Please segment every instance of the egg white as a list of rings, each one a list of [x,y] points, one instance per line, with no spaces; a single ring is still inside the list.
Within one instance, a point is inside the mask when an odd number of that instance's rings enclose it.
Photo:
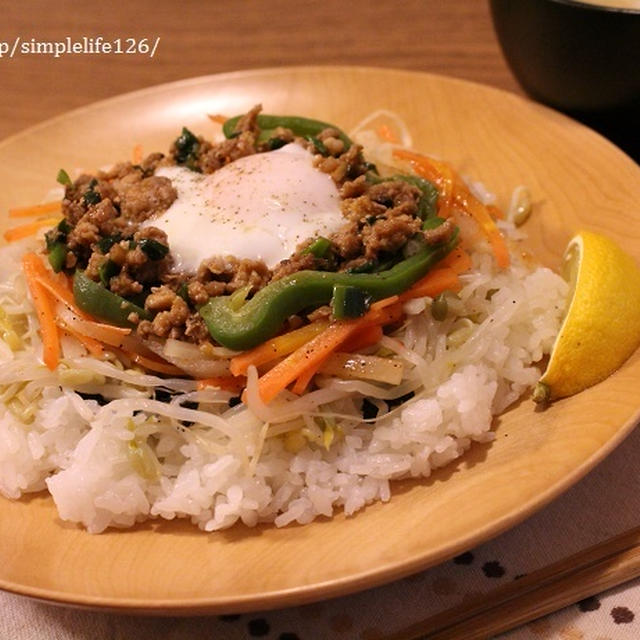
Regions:
[[[179,195],[167,211],[145,223],[159,228],[167,234],[176,270],[195,273],[202,260],[215,256],[233,255],[239,258],[261,259],[271,268],[294,253],[296,246],[308,237],[327,235],[338,229],[344,221],[340,209],[339,193],[331,177],[313,167],[311,154],[294,142],[274,151],[256,154],[238,159],[207,176],[178,166],[162,167],[155,174],[170,178]]]

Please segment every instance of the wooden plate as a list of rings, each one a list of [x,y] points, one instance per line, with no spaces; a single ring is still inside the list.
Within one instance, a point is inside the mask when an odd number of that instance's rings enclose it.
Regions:
[[[396,483],[389,504],[375,504],[350,519],[340,516],[306,526],[243,528],[206,535],[185,522],[152,521],[128,531],[111,531],[95,536],[58,519],[51,499],[42,494],[14,502],[0,499],[0,588],[67,604],[163,614],[227,613],[293,605],[359,590],[396,579],[444,560],[495,535],[527,517],[569,487],[609,453],[633,427],[639,415],[640,353],[636,353],[616,374],[594,388],[539,413],[527,399],[495,421],[497,439],[490,445],[475,445],[467,456],[423,481]],[[207,136],[215,131],[206,113],[238,114],[260,101],[267,112],[301,114],[334,122],[347,130],[375,108],[394,109],[410,125],[416,148],[445,158],[495,192],[504,206],[514,185],[528,184],[536,202],[535,214],[527,225],[531,246],[544,263],[556,268],[566,242],[579,227],[608,233],[640,261],[640,169],[618,149],[588,129],[556,113],[500,91],[462,81],[403,71],[357,68],[286,68],[227,74],[165,85],[101,102],[42,124],[0,143],[0,209],[38,202],[54,183],[58,168],[92,168],[130,157],[134,144],[142,144],[145,151],[166,150],[183,125]]]

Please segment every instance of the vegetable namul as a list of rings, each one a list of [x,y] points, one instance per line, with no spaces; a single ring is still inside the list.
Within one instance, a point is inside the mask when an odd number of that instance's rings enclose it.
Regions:
[[[222,124],[213,142],[184,127],[167,153],[142,154],[136,145],[133,160],[90,175],[59,170],[57,178],[65,193],[60,203],[13,210],[10,216],[36,218],[7,232],[0,276],[0,491],[10,498],[47,488],[63,519],[80,523],[91,532],[130,526],[149,517],[187,517],[206,532],[235,525],[307,523],[342,508],[349,516],[373,501],[391,499],[394,478],[424,477],[462,454],[475,441],[492,440],[491,419],[533,387],[541,374],[536,366],[550,351],[561,324],[568,284],[547,268],[521,262],[509,247],[523,238],[510,215],[504,217],[483,186],[464,180],[449,164],[412,151],[393,119],[375,127],[361,126],[349,135],[329,123],[297,116],[264,115],[258,106],[241,116],[211,119]]]

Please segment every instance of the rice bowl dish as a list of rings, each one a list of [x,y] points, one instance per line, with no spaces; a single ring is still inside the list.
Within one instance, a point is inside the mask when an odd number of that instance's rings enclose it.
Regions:
[[[491,421],[535,385],[540,373],[536,366],[550,350],[561,322],[568,286],[562,278],[520,254],[521,235],[510,220],[496,222],[513,247],[508,265],[499,267],[491,245],[467,216],[454,218],[471,262],[469,268],[458,274],[459,289],[443,292],[446,314],[433,311],[435,296],[417,295],[400,301],[402,315],[388,324],[379,340],[348,353],[386,360],[402,375],[393,383],[360,375],[352,357],[349,376],[338,367],[339,357],[323,364],[300,394],[287,386],[266,402],[260,394],[263,366],[248,366],[240,389],[200,384],[204,377],[153,372],[125,356],[96,357],[73,334],[60,331],[61,356],[54,370],[43,364],[41,328],[21,267],[22,256],[35,247],[31,240],[3,249],[0,305],[4,313],[1,381],[3,412],[0,428],[0,489],[14,500],[27,492],[49,490],[62,519],[77,522],[96,534],[110,526],[127,527],[151,517],[187,517],[207,532],[242,523],[304,524],[342,508],[349,516],[374,501],[391,499],[394,478],[423,477],[460,456],[472,443],[492,440]],[[380,167],[395,162],[397,170],[410,171],[392,151],[406,143],[372,140],[372,131],[365,128],[352,137],[364,145],[364,156]],[[255,346],[239,349],[214,340],[209,365],[232,360]],[[170,364],[182,362],[185,339],[165,337],[161,354]],[[304,317],[300,326],[279,327],[277,337],[319,322],[333,323],[331,314],[314,318]],[[491,197],[473,184],[479,202]],[[172,363],[166,344],[179,351]],[[332,240],[330,228],[316,233]],[[78,330],[69,316],[66,329]],[[167,180],[174,169],[165,167]],[[277,148],[264,153],[283,153]]]

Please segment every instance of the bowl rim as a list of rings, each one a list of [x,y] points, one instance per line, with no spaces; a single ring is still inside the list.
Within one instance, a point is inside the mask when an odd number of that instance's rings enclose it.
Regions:
[[[588,0],[546,0],[553,4],[566,5],[573,8],[589,11],[602,12],[613,14],[621,14],[640,15],[640,6],[637,8],[606,5],[597,4]]]

